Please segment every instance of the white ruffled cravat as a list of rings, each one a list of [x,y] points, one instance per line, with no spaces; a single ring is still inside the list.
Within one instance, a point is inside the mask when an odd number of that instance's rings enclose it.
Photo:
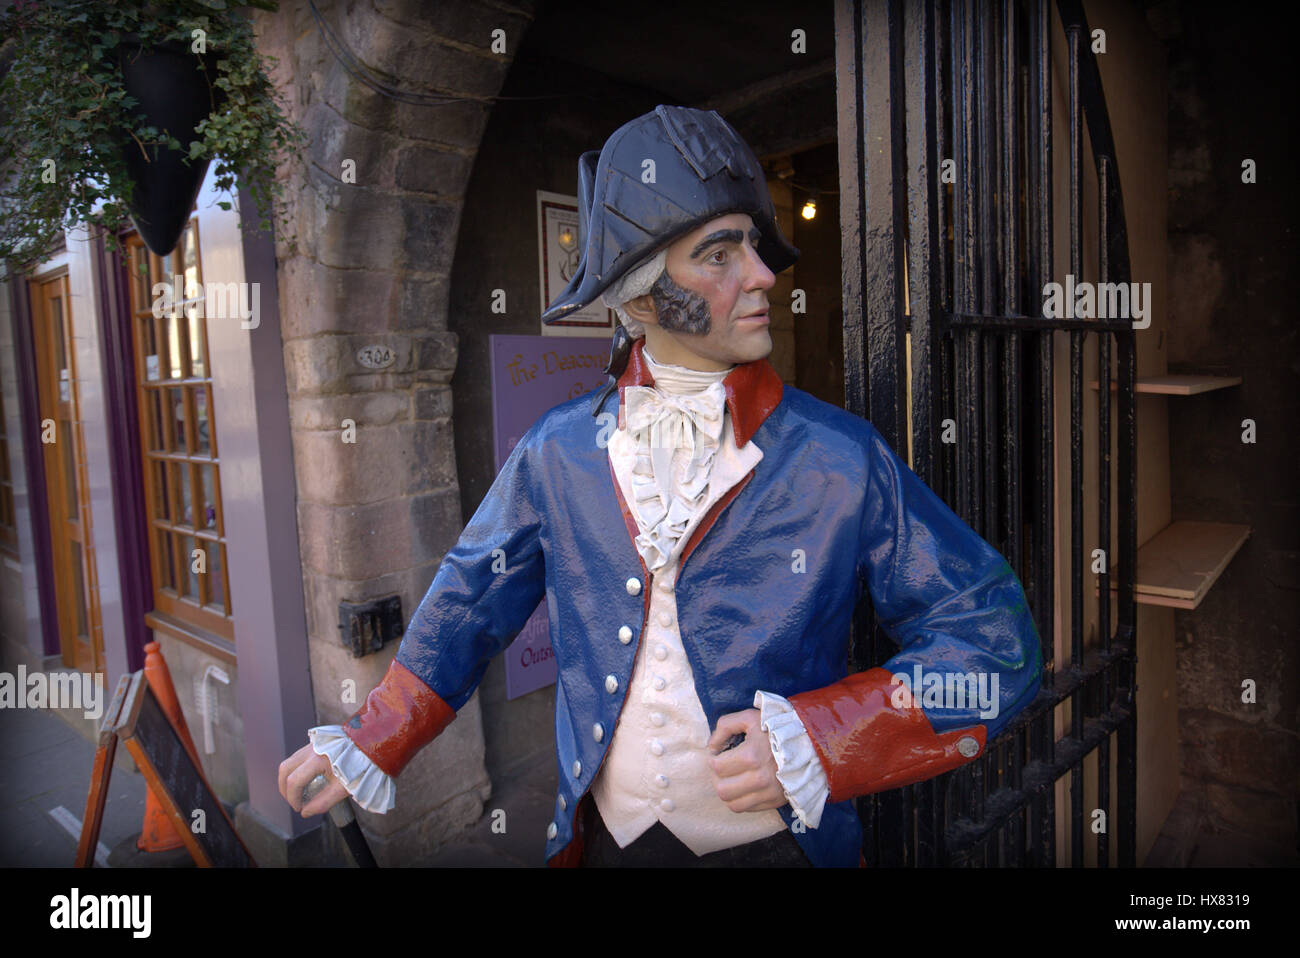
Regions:
[[[637,546],[652,573],[665,566],[691,519],[698,514],[708,494],[710,474],[723,431],[726,395],[722,381],[731,370],[703,371],[659,363],[643,348],[643,354],[654,380],[654,386],[629,386],[625,391],[625,428],[637,447],[632,476],[634,508],[644,530],[637,538]]]

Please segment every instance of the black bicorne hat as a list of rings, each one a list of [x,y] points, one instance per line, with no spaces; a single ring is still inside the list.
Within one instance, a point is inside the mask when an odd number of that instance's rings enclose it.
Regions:
[[[799,251],[787,242],[778,227],[763,171],[752,150],[717,112],[662,105],[613,132],[601,151],[584,153],[578,163],[579,227],[587,241],[577,271],[567,286],[542,314],[543,323],[552,324],[593,302],[599,295],[660,248],[714,218],[734,212],[749,213],[761,234],[757,254],[775,274],[794,264]]]

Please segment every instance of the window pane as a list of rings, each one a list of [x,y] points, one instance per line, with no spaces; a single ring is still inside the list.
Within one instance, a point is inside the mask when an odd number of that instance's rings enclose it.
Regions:
[[[50,307],[49,319],[50,327],[50,334],[54,344],[56,369],[60,371],[62,379],[67,366],[62,309],[62,298],[56,296],[49,299]]]
[[[216,529],[216,514],[213,484],[213,478],[215,467],[210,465],[202,465],[197,467],[201,476],[203,509],[200,520],[200,528]]]
[[[174,309],[163,319],[166,341],[166,358],[165,363],[168,367],[166,373],[171,378],[179,378],[183,375],[182,358],[182,339],[184,335],[183,318],[179,313],[179,309]]]
[[[151,284],[149,283],[147,253],[144,245],[135,245],[131,247],[130,274],[134,285],[135,299],[134,309],[138,311],[152,306]]]
[[[163,450],[162,427],[162,396],[159,390],[146,388],[142,391],[143,399],[143,406],[141,413],[143,433],[141,437],[146,451],[154,452]]]
[[[207,586],[209,595],[207,605],[220,613],[225,613],[224,594],[224,572],[221,562],[221,554],[223,550],[219,543],[208,542],[204,544],[207,552],[207,567],[208,573]]]
[[[205,387],[193,387],[193,400],[194,400],[197,443],[195,454],[209,456],[211,452],[210,447],[210,427],[207,402],[207,391]]]
[[[70,421],[59,419],[56,442],[60,449],[65,495],[65,502],[68,518],[74,521],[78,519],[78,510],[75,461],[73,446],[73,434]]]
[[[175,591],[176,585],[173,534],[160,530],[156,530],[156,540],[158,547],[160,581],[156,584],[157,588],[166,588]]]
[[[191,375],[200,378],[207,376],[203,351],[204,329],[204,320],[197,307],[190,307],[188,311],[189,327],[189,338],[191,354]]]
[[[177,251],[180,255],[180,260],[188,281],[192,275],[197,282],[197,275],[198,261],[196,232],[192,221],[185,228],[178,242]],[[187,297],[191,295],[188,291]]]
[[[165,400],[167,404],[168,422],[171,433],[171,441],[167,451],[182,453],[187,453],[185,441],[184,403],[181,388],[172,387],[165,390]]]
[[[170,498],[171,487],[168,481],[167,472],[167,463],[160,461],[152,461],[152,467],[154,482],[154,500],[151,517],[171,521]]]
[[[80,543],[70,540],[70,560],[72,564],[72,576],[74,583],[74,594],[71,598],[76,618],[76,633],[78,637],[88,637],[87,614],[82,562],[82,552]]]
[[[178,538],[185,570],[185,596],[197,599],[198,593],[198,576],[194,569],[195,559],[193,553],[196,547],[195,540],[189,536],[179,536]]]
[[[192,525],[190,485],[187,465],[178,463],[169,463],[169,471],[178,491],[178,512],[177,523],[183,525]]]

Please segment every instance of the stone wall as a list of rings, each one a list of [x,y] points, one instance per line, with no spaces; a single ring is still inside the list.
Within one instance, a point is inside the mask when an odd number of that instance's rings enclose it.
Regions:
[[[311,138],[301,162],[286,168],[293,222],[276,236],[282,329],[298,495],[298,518],[314,695],[319,722],[342,722],[381,679],[397,647],[357,660],[340,643],[338,604],[398,593],[408,621],[462,527],[453,434],[450,381],[457,364],[457,337],[448,330],[448,281],[466,184],[491,106],[532,15],[530,3],[319,2],[320,13],[354,57],[394,88],[452,98],[435,105],[406,103],[380,94],[356,78],[330,50],[307,4],[290,0],[275,14],[256,14],[260,49],[280,60],[272,80],[285,94],[290,113]],[[381,864],[418,863],[444,838],[476,820],[489,793],[477,700],[471,700],[448,730],[418,756],[400,778],[396,809],[385,816],[361,815]],[[362,365],[357,352],[368,345],[388,349],[393,361],[378,371]],[[492,53],[492,31],[505,30],[506,53]],[[345,442],[345,419],[355,423],[355,442]]]

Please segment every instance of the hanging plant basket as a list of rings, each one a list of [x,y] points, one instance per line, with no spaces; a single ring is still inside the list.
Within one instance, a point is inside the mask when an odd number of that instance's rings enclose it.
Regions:
[[[120,48],[120,63],[125,91],[138,102],[133,112],[141,122],[187,145],[194,137],[195,128],[223,106],[225,98],[220,90],[211,86],[209,78],[215,74],[215,59],[210,55],[201,57],[179,44],[170,44],[149,50],[127,46]],[[188,152],[164,144],[142,145],[123,133],[123,158],[132,186],[128,211],[146,246],[159,257],[172,252],[185,227],[209,165],[208,158],[190,159]]]
[[[102,230],[115,247],[123,230],[133,223],[152,252],[165,255],[175,247],[211,164],[215,190],[228,194],[216,203],[229,210],[237,187],[248,194],[259,220],[244,225],[267,230],[274,221],[281,225],[281,240],[292,243],[281,181],[275,175],[282,164],[299,162],[308,138],[285,115],[268,75],[273,63],[257,50],[254,15],[216,0],[43,0],[0,5],[0,167],[9,172],[0,182],[0,260],[12,260],[18,268],[32,269],[62,245],[65,231],[77,226]],[[274,11],[273,0],[248,0],[248,6]]]

